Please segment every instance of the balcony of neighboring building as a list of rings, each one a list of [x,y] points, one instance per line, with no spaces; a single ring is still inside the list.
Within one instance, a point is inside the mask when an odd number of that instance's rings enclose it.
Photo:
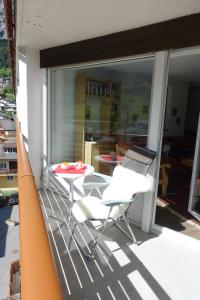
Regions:
[[[16,143],[4,142],[6,143],[0,143],[0,159],[10,160],[14,161],[15,160],[16,162],[17,156],[16,151],[17,153],[16,147]]]

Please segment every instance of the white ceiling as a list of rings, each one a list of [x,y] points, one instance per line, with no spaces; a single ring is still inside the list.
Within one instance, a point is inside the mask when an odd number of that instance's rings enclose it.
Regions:
[[[17,46],[27,46],[32,48],[41,49],[65,44],[112,33],[142,26],[194,13],[200,12],[200,0],[123,0],[55,0],[17,0]]]

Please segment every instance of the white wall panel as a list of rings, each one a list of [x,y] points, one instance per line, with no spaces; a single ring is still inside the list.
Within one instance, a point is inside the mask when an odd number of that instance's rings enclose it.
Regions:
[[[42,137],[43,133],[42,128],[42,107],[41,76],[42,72],[39,65],[39,50],[30,49],[26,48],[27,49],[21,49],[18,54],[18,62],[17,95],[17,112],[21,124],[22,132],[24,136],[24,140],[27,147],[29,158],[34,176],[35,176],[36,185],[39,187],[40,186],[41,164],[42,154],[41,156],[42,146]]]

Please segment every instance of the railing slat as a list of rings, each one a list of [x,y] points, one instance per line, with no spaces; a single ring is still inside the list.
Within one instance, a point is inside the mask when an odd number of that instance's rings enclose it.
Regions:
[[[19,192],[19,202],[20,224],[20,255],[21,277],[21,300],[59,300],[63,299],[60,285],[47,234],[45,225],[38,196],[37,191],[26,151],[24,146],[23,139],[18,120],[18,118],[16,123],[17,141],[18,174]]]

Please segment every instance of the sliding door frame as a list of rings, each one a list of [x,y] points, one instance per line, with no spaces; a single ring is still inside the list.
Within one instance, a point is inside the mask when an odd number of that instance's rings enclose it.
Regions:
[[[156,151],[157,155],[150,169],[149,176],[151,180],[152,184],[152,191],[144,195],[144,199],[142,221],[141,229],[146,232],[150,232],[155,221],[156,203],[158,188],[159,174],[159,170],[161,154],[162,139],[164,123],[165,110],[168,79],[169,59],[169,51],[160,51],[155,54],[155,63],[154,67],[152,88],[151,105],[149,124],[148,143],[147,145],[149,149]]]
[[[199,151],[200,136],[200,132],[199,128],[200,124],[200,115],[199,117],[198,129],[197,133],[195,151],[195,155],[193,163],[193,167],[191,183],[190,188],[190,194],[188,200],[188,212],[198,219],[199,221],[200,217],[192,210],[192,194],[194,190],[194,183],[197,167],[197,161],[198,163],[197,155],[197,151]],[[194,46],[196,47],[192,47],[180,49],[176,49],[169,51],[168,60],[167,75],[166,88],[170,70],[169,67],[170,62],[170,58],[183,56],[193,54],[200,53],[200,47],[198,46]],[[164,130],[165,112],[167,93],[166,95],[167,90],[167,88],[165,91],[165,98],[163,101],[163,120],[161,124],[160,133],[160,146],[158,162],[157,167],[158,167],[157,174],[157,189],[158,191],[159,174],[159,170],[161,155],[161,151],[163,138]],[[156,190],[155,197],[155,204],[152,222],[152,227],[154,232],[156,233],[163,230],[161,229],[165,227],[155,223],[156,209],[156,204],[157,192]]]

